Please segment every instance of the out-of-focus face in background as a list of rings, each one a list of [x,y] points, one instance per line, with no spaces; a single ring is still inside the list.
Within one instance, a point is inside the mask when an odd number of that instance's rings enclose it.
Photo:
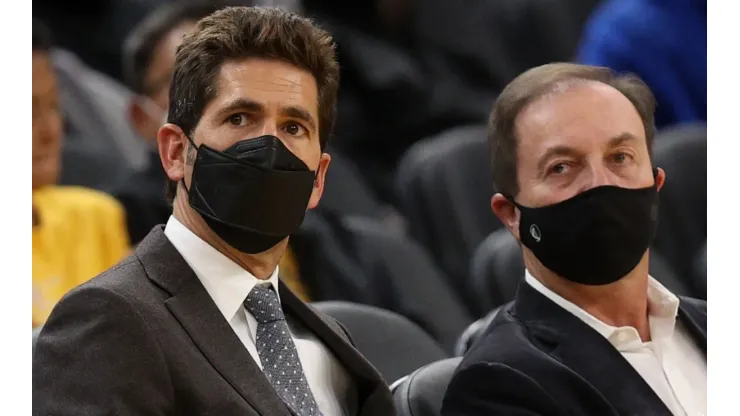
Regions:
[[[32,148],[33,164],[32,185],[33,189],[56,183],[60,172],[60,152],[62,129],[62,123],[60,111],[58,105],[58,96],[55,76],[52,65],[50,55],[46,52],[34,51],[32,63]]]
[[[157,132],[160,126],[166,122],[169,100],[168,93],[174,65],[177,47],[181,44],[185,34],[194,28],[195,22],[190,21],[182,23],[166,34],[155,48],[145,80],[145,94],[136,98],[133,103],[129,116],[131,122],[141,137],[151,141],[152,143],[156,142]]]
[[[515,122],[518,139],[518,175],[520,191],[516,201],[525,206],[538,207],[560,202],[597,186],[612,185],[627,188],[643,188],[653,185],[654,179],[643,123],[636,109],[628,98],[612,87],[598,82],[583,81],[571,84],[536,100],[522,111]],[[662,186],[664,174],[661,170],[657,176],[658,187]]]

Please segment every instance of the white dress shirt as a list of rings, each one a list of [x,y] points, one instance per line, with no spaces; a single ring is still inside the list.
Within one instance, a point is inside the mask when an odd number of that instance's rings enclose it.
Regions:
[[[262,364],[256,346],[257,320],[244,308],[243,303],[254,286],[266,282],[257,278],[201,239],[171,215],[165,229],[164,233],[192,269],[216,305],[256,363],[262,370]],[[355,413],[355,389],[348,373],[326,346],[309,331],[293,320],[286,316],[291,334],[297,350],[307,381],[319,407],[324,416],[347,415]],[[272,286],[280,299],[277,268],[268,281]]]
[[[683,325],[676,320],[680,300],[654,278],[649,277],[648,292],[648,315],[651,337],[651,342],[643,342],[635,327],[615,327],[607,324],[552,291],[526,271],[525,279],[528,284],[554,302],[580,319],[607,339],[635,369],[666,405],[675,416],[704,416],[706,412],[706,357],[687,332]]]

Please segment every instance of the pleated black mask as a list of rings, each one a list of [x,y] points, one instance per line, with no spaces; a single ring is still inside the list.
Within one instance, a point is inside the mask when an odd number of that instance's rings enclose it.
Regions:
[[[190,188],[188,192],[190,206],[201,215],[212,230],[231,246],[243,252],[253,254],[266,251],[297,230],[302,223],[314,185],[315,174],[275,136],[268,135],[240,141],[223,151],[217,151],[205,145],[198,146],[196,160],[194,164]]]

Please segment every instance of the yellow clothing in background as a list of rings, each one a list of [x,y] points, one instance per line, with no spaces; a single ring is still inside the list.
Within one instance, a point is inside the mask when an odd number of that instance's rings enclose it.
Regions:
[[[305,302],[311,302],[310,295],[308,289],[300,279],[299,266],[296,258],[289,245],[279,264],[279,270],[280,278],[293,293],[300,299]]]
[[[129,253],[129,239],[127,234],[124,210],[115,199],[98,191],[77,187],[52,186],[33,191],[32,200],[37,214],[38,224],[34,226],[32,239],[33,311],[32,318],[34,327],[44,323],[55,305],[68,291],[104,271],[114,265]]]

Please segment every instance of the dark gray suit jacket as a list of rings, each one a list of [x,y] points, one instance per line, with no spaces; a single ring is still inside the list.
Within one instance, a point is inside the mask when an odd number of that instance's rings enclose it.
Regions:
[[[39,338],[33,358],[33,415],[59,415],[215,415],[290,416],[289,411],[222,315],[196,276],[164,234],[161,226],[154,229],[141,243],[134,254],[109,271],[73,290],[62,299],[52,313]],[[343,328],[332,319],[315,311],[302,302],[282,284],[280,290],[284,310],[316,335],[335,355],[352,377],[357,391],[359,416],[383,416],[395,414],[390,393],[387,386],[372,365],[355,350]]]

